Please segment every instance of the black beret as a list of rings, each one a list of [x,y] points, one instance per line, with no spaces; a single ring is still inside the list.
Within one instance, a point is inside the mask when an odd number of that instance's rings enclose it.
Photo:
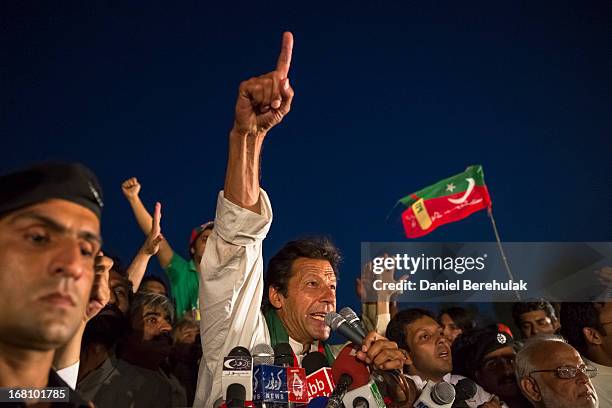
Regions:
[[[91,210],[100,218],[103,205],[102,191],[98,181],[93,172],[83,165],[78,163],[59,163],[55,162],[37,165],[23,170],[0,176],[0,215],[50,199],[62,199],[76,203]]]

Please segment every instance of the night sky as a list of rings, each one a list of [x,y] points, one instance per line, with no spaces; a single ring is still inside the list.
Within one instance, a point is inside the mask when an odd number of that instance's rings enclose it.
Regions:
[[[150,209],[157,200],[163,203],[162,231],[172,246],[185,256],[190,228],[213,218],[217,192],[222,188],[235,99],[240,81],[274,69],[283,30],[293,31],[295,42],[290,78],[296,93],[291,114],[268,135],[263,151],[262,186],[270,193],[275,220],[264,246],[265,261],[286,241],[303,235],[328,234],[344,253],[337,305],[357,306],[353,282],[358,273],[361,241],[405,241],[398,212],[387,222],[385,218],[397,199],[475,164],[482,164],[503,241],[612,241],[612,141],[612,4],[608,1],[492,1],[305,2],[301,5],[277,2],[181,2],[177,4],[150,2],[34,2],[4,1],[0,7],[1,77],[0,135],[2,150],[1,173],[42,160],[81,161],[98,173],[107,198],[102,228],[107,250],[129,261],[144,239],[120,190],[122,180],[137,175],[143,186],[141,196]],[[421,241],[491,241],[495,238],[484,211],[463,221],[441,227]],[[150,271],[160,273],[157,260]]]

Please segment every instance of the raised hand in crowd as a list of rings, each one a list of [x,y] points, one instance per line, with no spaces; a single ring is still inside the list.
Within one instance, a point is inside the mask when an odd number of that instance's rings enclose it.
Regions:
[[[149,232],[144,243],[132,261],[128,269],[128,275],[129,279],[132,283],[133,292],[137,292],[146,271],[151,256],[156,255],[160,249],[161,245],[164,241],[164,238],[161,232],[161,205],[158,201],[155,206],[153,218],[152,218]]]
[[[144,234],[148,237],[150,236],[152,225],[154,225],[154,219],[145,207],[140,197],[141,185],[136,177],[131,177],[123,182],[121,187],[123,193],[131,207],[137,222]],[[156,252],[159,262],[162,268],[166,269],[172,259],[174,252],[172,248],[165,239],[161,239],[158,243],[158,248]]]

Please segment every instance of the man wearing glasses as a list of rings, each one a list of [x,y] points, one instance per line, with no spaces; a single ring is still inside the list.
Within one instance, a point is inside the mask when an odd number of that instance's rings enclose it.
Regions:
[[[516,376],[521,391],[535,408],[599,408],[599,400],[590,379],[597,375],[597,371],[594,367],[585,364],[577,350],[565,342],[560,336],[552,335],[540,335],[529,339],[521,351],[517,355],[515,361]]]
[[[574,347],[579,351],[587,363],[595,367],[598,371],[597,377],[593,379],[593,384],[600,400],[602,407],[612,407],[612,302],[603,303],[591,302],[581,303],[562,303],[561,318],[564,326],[561,333],[568,341]]]

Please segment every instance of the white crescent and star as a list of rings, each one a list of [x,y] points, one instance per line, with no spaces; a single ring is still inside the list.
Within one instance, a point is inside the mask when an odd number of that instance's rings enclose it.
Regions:
[[[469,196],[471,193],[475,185],[475,180],[472,178],[467,178],[466,180],[468,183],[468,187],[463,196],[459,198],[455,199],[449,198],[448,201],[454,204],[460,204],[466,201]],[[447,191],[453,191],[448,188],[452,186],[453,190],[454,190],[455,186],[451,184],[447,185]]]

